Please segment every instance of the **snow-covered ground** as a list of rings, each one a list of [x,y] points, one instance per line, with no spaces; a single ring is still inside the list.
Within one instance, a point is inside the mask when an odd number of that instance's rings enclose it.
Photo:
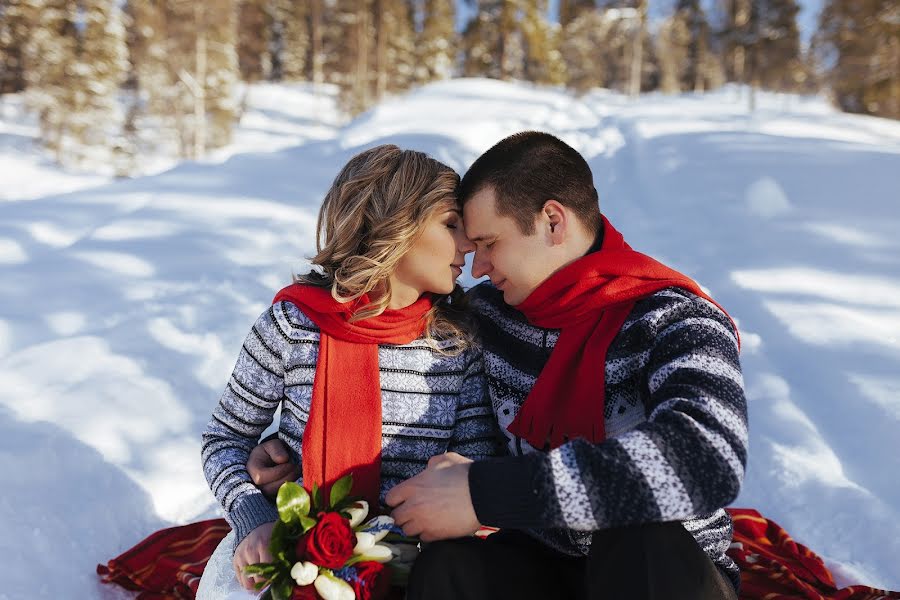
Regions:
[[[317,205],[340,166],[360,149],[388,142],[425,151],[461,171],[500,137],[526,128],[555,132],[585,155],[594,171],[603,209],[631,244],[699,280],[738,320],[743,332],[743,362],[751,414],[751,451],[745,486],[735,505],[757,508],[826,558],[842,584],[857,582],[900,589],[900,240],[900,123],[833,112],[821,100],[764,94],[752,116],[736,88],[702,96],[646,96],[636,103],[601,90],[580,98],[556,90],[484,80],[459,80],[432,85],[385,103],[346,125],[334,106],[332,89],[315,93],[309,87],[255,86],[233,146],[201,162],[181,163],[162,173],[121,181],[57,170],[33,145],[34,129],[15,98],[0,101],[0,469],[5,475],[0,502],[0,558],[6,575],[0,598],[114,598],[121,594],[98,584],[93,568],[161,527],[217,514],[199,466],[199,438],[251,323],[311,253]]]

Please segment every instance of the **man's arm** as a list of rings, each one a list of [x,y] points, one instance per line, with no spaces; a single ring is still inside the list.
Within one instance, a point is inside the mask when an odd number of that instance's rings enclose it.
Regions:
[[[564,528],[589,531],[639,523],[679,520],[714,511],[728,504],[738,494],[747,454],[747,416],[735,334],[728,317],[702,299],[673,298],[662,310],[638,320],[633,326],[646,326],[648,360],[645,383],[649,392],[648,421],[620,436],[595,445],[579,439],[551,451],[444,467],[444,474],[431,469],[397,487],[388,501],[394,507],[410,501],[402,516],[415,528],[433,539],[471,527],[471,518],[429,510],[451,492],[459,503],[469,496],[471,502],[456,513],[464,516],[473,507],[478,521],[486,525],[525,529]]]
[[[648,330],[648,357],[645,382],[649,393],[648,420],[625,434],[597,444],[578,439],[547,453],[497,459],[471,466],[469,484],[474,507],[481,523],[502,527],[527,528],[559,527],[589,531],[649,522],[680,520],[712,512],[729,504],[738,495],[746,464],[748,436],[746,407],[736,336],[728,317],[706,301],[694,297],[674,299],[654,318]]]
[[[301,473],[300,466],[292,462],[288,448],[278,437],[276,432],[261,441],[250,453],[247,463],[247,470],[253,482],[267,498],[274,501],[277,495],[278,490],[283,483],[297,481]]]

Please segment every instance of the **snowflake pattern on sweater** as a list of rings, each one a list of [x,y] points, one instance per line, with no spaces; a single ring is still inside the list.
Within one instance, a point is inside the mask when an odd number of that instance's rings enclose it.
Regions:
[[[277,519],[277,511],[252,482],[245,467],[249,454],[281,408],[278,436],[288,446],[294,461],[302,465],[302,439],[308,418],[319,347],[319,329],[298,307],[286,301],[273,304],[258,318],[246,338],[232,374],[205,431],[201,452],[205,477],[236,533],[235,547],[254,528]],[[405,345],[380,345],[378,350],[382,405],[382,428],[381,501],[392,486],[422,471],[432,455],[453,451],[478,461],[499,454],[498,433],[485,386],[482,350],[476,346],[456,355],[441,354],[421,339]]]

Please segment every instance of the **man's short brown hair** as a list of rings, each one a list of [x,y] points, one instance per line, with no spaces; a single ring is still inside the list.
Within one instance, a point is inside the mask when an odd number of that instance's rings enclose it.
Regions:
[[[598,197],[590,168],[584,158],[574,149],[550,134],[534,131],[527,131],[514,134],[502,140],[476,159],[461,181],[459,191],[460,203],[464,205],[474,194],[488,187],[494,188],[498,214],[513,217],[523,234],[534,234],[534,220],[547,200],[554,199],[573,211],[590,231],[597,231],[601,223]]]

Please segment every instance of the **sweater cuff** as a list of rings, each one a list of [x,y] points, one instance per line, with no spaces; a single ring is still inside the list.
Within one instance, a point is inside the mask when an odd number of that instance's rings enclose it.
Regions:
[[[232,553],[246,536],[259,526],[277,521],[279,517],[276,507],[260,492],[255,492],[246,495],[236,501],[228,515],[230,523],[235,532],[235,540]]]
[[[546,458],[538,453],[519,456],[510,456],[479,461],[472,463],[469,470],[469,487],[472,504],[481,525],[515,529],[540,528],[546,511],[540,496],[537,484],[542,461]]]

